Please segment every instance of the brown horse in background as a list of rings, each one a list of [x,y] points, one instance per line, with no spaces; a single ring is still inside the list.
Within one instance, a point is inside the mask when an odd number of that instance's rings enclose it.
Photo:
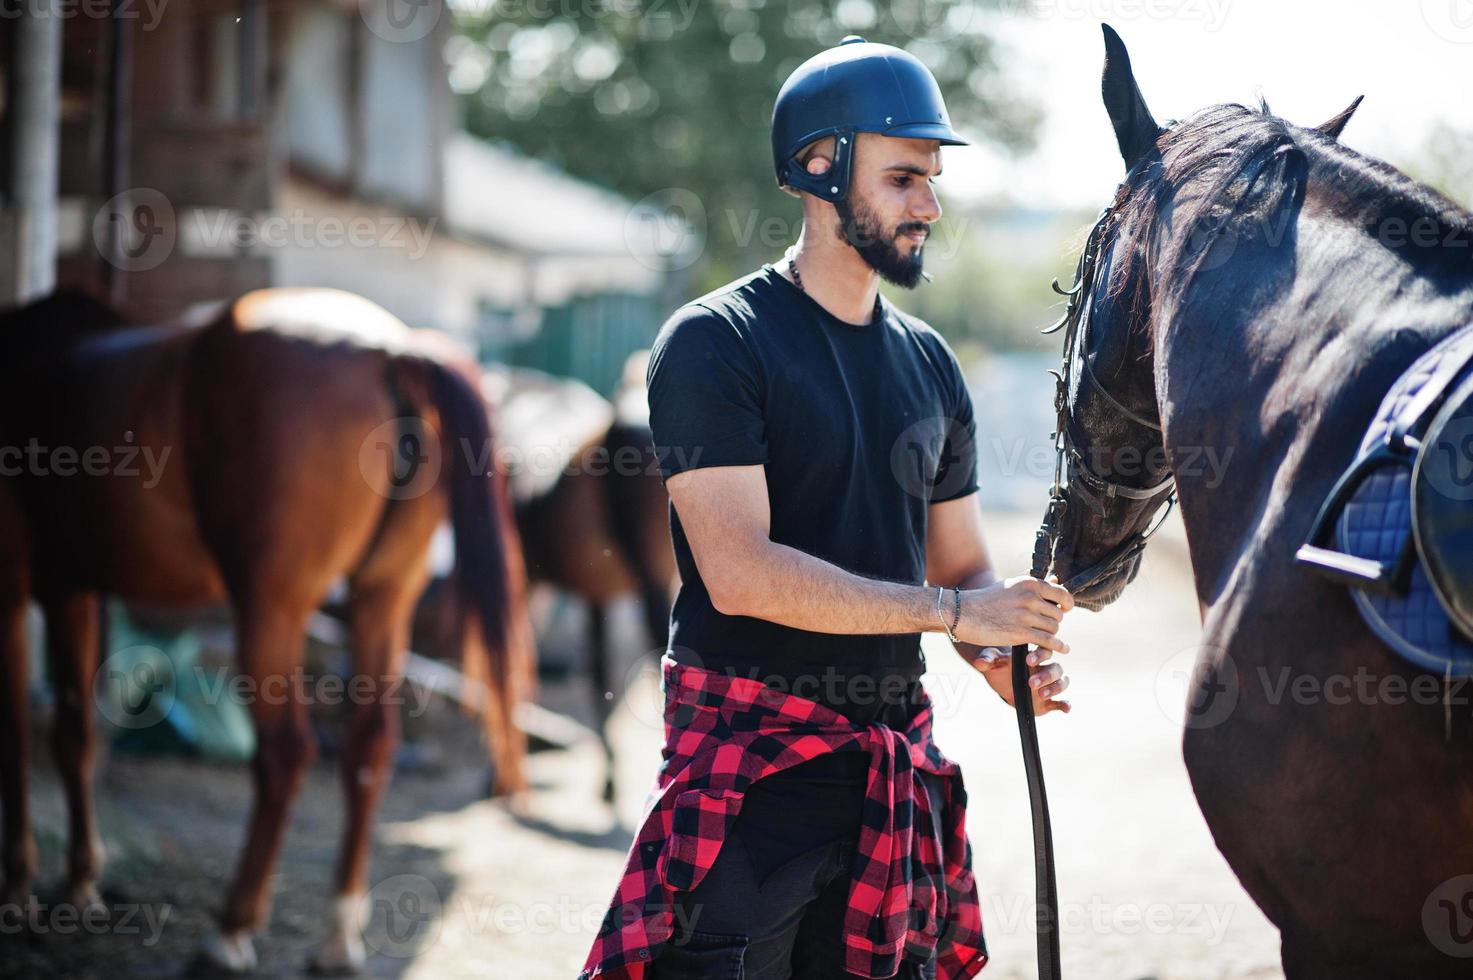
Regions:
[[[561,589],[583,601],[587,608],[587,643],[596,730],[606,761],[604,798],[613,799],[613,752],[606,727],[617,692],[612,677],[608,622],[608,605],[631,594],[639,597],[649,650],[657,657],[665,650],[672,594],[677,575],[668,527],[668,497],[658,474],[643,382],[647,351],[630,355],[612,405],[584,383],[523,368],[490,368],[480,384],[490,412],[499,418],[498,451],[507,454],[512,500],[528,581]],[[415,619],[415,647],[433,655],[446,648],[447,624],[454,622],[454,602],[436,582],[421,603]]]
[[[257,737],[254,810],[219,929],[200,952],[213,967],[245,972],[256,964],[252,936],[266,926],[274,871],[293,798],[316,752],[303,697],[264,697],[273,686],[293,692],[303,664],[306,621],[339,577],[347,581],[355,690],[341,764],[347,809],[330,930],[314,964],[335,971],[361,967],[365,955],[359,935],[373,813],[389,778],[398,725],[397,707],[385,695],[399,680],[413,607],[426,581],[429,539],[442,519],[452,521],[456,550],[455,582],[471,611],[462,621],[466,650],[484,651],[489,730],[503,787],[519,786],[522,743],[512,723],[512,708],[530,686],[530,663],[514,641],[515,543],[500,485],[487,467],[492,429],[474,381],[439,343],[358,296],[332,290],[262,290],[232,301],[205,326],[130,327],[111,309],[78,293],[60,293],[1,317],[0,452],[8,479],[0,484],[0,759],[4,814],[5,903],[27,903],[37,860],[27,813],[27,657],[23,616],[30,597],[42,605],[57,691],[53,745],[70,810],[67,895],[76,904],[97,902],[102,855],[91,795],[94,731],[91,688],[97,668],[100,593],[157,605],[189,606],[227,600],[234,614],[238,657]]]
[[[615,697],[622,693],[612,685],[607,608],[615,600],[631,594],[639,596],[649,649],[657,660],[666,647],[672,594],[677,575],[668,522],[668,497],[658,473],[643,386],[643,358],[636,353],[625,370],[623,387],[614,400],[614,420],[601,437],[578,450],[558,481],[541,494],[514,501],[530,582],[543,581],[576,595],[587,604],[589,662],[597,731],[606,761],[603,795],[607,801],[614,798],[613,753],[607,727]]]

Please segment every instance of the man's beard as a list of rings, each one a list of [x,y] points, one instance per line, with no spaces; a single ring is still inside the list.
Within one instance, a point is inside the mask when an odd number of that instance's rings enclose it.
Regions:
[[[885,235],[879,220],[872,211],[854,197],[852,193],[835,205],[841,224],[841,233],[846,242],[854,248],[870,267],[889,283],[908,289],[914,288],[922,278],[924,260],[921,246],[908,254],[897,248],[896,239],[910,231],[926,231],[928,227],[924,222],[910,222],[899,225],[891,235]]]

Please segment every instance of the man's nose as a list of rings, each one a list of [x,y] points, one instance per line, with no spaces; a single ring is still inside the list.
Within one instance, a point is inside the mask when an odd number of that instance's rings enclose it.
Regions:
[[[939,220],[942,214],[942,209],[933,187],[927,182],[913,208],[913,220],[923,221],[929,224]]]

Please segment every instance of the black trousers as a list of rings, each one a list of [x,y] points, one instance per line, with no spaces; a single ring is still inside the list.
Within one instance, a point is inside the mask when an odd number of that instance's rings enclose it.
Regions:
[[[651,964],[650,980],[841,980],[855,976],[844,969],[843,924],[859,828],[868,757],[858,752],[823,756],[753,783],[712,868],[695,889],[675,895],[675,935]],[[906,960],[897,975],[898,980],[935,980],[935,958],[923,968]],[[938,819],[940,810],[939,780],[921,773]]]

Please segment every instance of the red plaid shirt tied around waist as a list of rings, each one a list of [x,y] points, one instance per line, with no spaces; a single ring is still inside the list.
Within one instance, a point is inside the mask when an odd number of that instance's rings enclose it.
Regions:
[[[987,962],[980,910],[964,823],[966,796],[959,767],[941,754],[932,739],[932,704],[925,694],[904,732],[879,723],[859,725],[817,702],[769,688],[760,681],[675,663],[667,654],[662,663],[665,696],[665,761],[621,879],[580,977],[640,980],[673,932],[675,893],[694,889],[713,865],[751,782],[830,752],[857,751],[869,754],[867,789],[844,926],[845,970],[866,978],[894,977],[907,953],[919,963],[936,954],[938,980],[958,980],[976,975]],[[943,777],[938,837],[931,801],[916,770]]]

